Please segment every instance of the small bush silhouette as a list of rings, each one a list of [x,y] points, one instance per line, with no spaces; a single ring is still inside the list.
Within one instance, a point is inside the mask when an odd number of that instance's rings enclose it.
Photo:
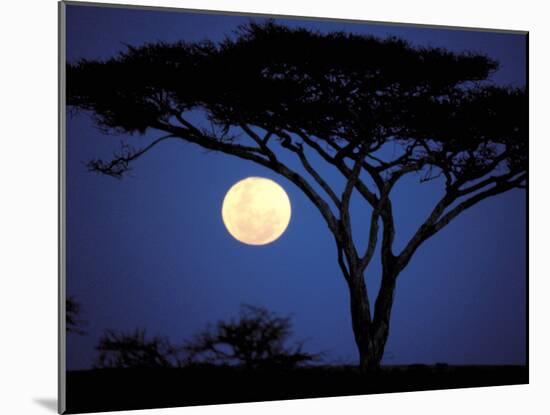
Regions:
[[[247,305],[242,305],[238,319],[220,321],[213,327],[208,327],[182,346],[174,346],[167,338],[157,337],[147,338],[145,330],[136,330],[132,333],[116,332],[112,330],[106,330],[100,339],[96,349],[99,353],[95,364],[95,368],[164,368],[206,365],[227,365],[242,366],[248,369],[270,368],[289,369],[302,363],[319,359],[319,355],[311,354],[302,351],[302,343],[297,343],[292,346],[284,345],[291,335],[291,317],[280,317],[264,308]]]
[[[294,367],[301,363],[318,359],[318,355],[310,354],[302,351],[302,344],[298,343],[291,347],[286,346],[285,343],[292,334],[290,317],[280,317],[264,308],[247,305],[242,305],[238,320],[220,321],[213,327],[209,327],[198,335],[184,346],[190,363],[205,363],[231,365],[242,365],[248,369],[269,368],[289,368]]]
[[[67,297],[66,302],[66,329],[67,333],[77,334],[81,335],[85,335],[86,333],[82,328],[88,323],[84,320],[79,319],[81,312],[81,307],[79,303],[72,297]]]
[[[98,346],[95,348],[100,352],[95,367],[100,368],[163,368],[178,367],[182,365],[179,356],[182,349],[174,346],[165,338],[161,337],[146,338],[145,330],[137,330],[132,333],[117,333],[111,330],[107,330],[100,339]]]

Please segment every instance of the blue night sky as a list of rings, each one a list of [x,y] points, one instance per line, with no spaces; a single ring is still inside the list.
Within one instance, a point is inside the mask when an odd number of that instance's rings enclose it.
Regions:
[[[67,117],[67,291],[82,304],[82,318],[88,321],[87,336],[68,336],[68,369],[89,368],[95,356],[94,348],[103,329],[128,330],[144,327],[150,335],[164,335],[179,344],[210,323],[237,315],[241,303],[260,305],[278,313],[293,316],[295,340],[305,340],[306,351],[324,352],[326,363],[357,363],[357,354],[351,328],[347,288],[337,264],[334,241],[319,213],[296,186],[261,166],[177,141],[164,143],[134,164],[130,175],[120,180],[87,172],[85,164],[91,159],[110,156],[125,138],[138,147],[158,136],[153,130],[143,136],[127,137],[102,134],[94,125],[89,114],[81,113]],[[398,364],[446,362],[452,364],[525,364],[526,356],[526,191],[515,190],[484,201],[467,211],[422,246],[398,279],[389,338],[382,364]],[[106,59],[125,49],[125,44],[138,46],[146,42],[221,39],[252,18],[211,14],[73,6],[67,6],[67,61],[82,59]],[[500,61],[500,69],[492,76],[492,83],[525,86],[526,41],[524,35],[295,19],[275,19],[279,24],[302,26],[326,32],[338,30],[382,36],[397,35],[416,45],[440,46],[455,51],[478,51]],[[276,242],[259,248],[239,243],[228,234],[221,220],[221,204],[226,192],[235,182],[248,176],[271,177],[286,189],[292,204],[292,219],[286,232]],[[419,184],[415,175],[397,185],[393,197],[397,234],[395,252],[399,251],[442,194],[441,181]],[[370,213],[358,198],[351,202],[354,229],[367,229]],[[379,259],[375,258],[365,274],[372,304],[379,285]],[[320,172],[338,187],[343,182],[333,170],[318,164]],[[364,243],[367,234],[356,230],[357,240]]]

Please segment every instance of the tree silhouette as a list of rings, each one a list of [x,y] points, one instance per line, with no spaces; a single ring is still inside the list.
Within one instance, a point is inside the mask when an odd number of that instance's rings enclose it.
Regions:
[[[81,311],[81,305],[77,302],[75,298],[68,296],[66,300],[66,329],[67,333],[71,333],[75,334],[84,335],[87,333],[83,328],[87,323],[86,321],[79,318]]]
[[[454,53],[438,48],[414,47],[399,38],[382,39],[339,32],[324,34],[300,28],[293,29],[269,22],[242,26],[234,35],[218,43],[204,42],[153,43],[131,48],[106,61],[81,60],[67,66],[67,102],[72,108],[92,112],[97,125],[109,132],[131,134],[157,130],[160,136],[148,145],[137,149],[127,144],[110,160],[91,160],[89,169],[119,178],[130,169],[130,164],[166,140],[181,140],[265,166],[295,184],[318,209],[335,240],[338,263],[349,289],[352,325],[362,370],[379,366],[388,336],[396,279],[422,244],[468,208],[489,197],[527,185],[527,97],[523,88],[498,87],[487,81],[499,64],[486,56],[470,53]],[[415,172],[422,182],[438,180],[444,190],[441,198],[400,252],[394,251],[395,228],[391,191],[400,179]],[[381,283],[372,314],[364,274],[379,244],[382,267]],[[363,200],[370,217],[370,229],[352,229],[350,211],[352,193]],[[342,188],[329,184],[318,167],[336,169],[346,181]],[[363,250],[353,239],[356,232],[368,233],[368,244]],[[279,157],[284,152],[295,157],[301,169],[292,168]]]
[[[182,348],[172,345],[167,338],[159,337],[155,337],[148,339],[144,330],[138,329],[131,333],[118,333],[112,330],[106,330],[100,339],[96,349],[100,353],[94,366],[98,368],[163,368],[178,367],[182,366],[182,362],[181,358]]]
[[[291,335],[291,326],[290,317],[280,317],[263,308],[246,305],[242,305],[238,320],[219,321],[214,328],[209,328],[195,336],[195,339],[187,343],[185,347],[190,362],[195,363],[203,362],[217,364],[239,364],[248,369],[269,368],[291,368],[301,363],[318,359],[318,355],[310,354],[302,351],[302,345],[298,344],[291,348],[287,347],[285,343]]]
[[[148,339],[144,330],[138,329],[130,333],[106,330],[100,339],[96,348],[99,353],[95,364],[96,368],[171,368],[203,364],[242,365],[248,369],[269,368],[291,368],[301,363],[317,359],[320,356],[303,352],[300,343],[289,349],[285,344],[291,334],[291,317],[280,317],[264,308],[247,305],[242,305],[238,320],[219,321],[214,328],[210,327],[199,333],[193,339],[182,346],[173,345],[167,338],[156,336]]]

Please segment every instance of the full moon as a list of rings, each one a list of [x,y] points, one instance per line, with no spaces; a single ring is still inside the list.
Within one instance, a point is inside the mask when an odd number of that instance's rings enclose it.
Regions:
[[[231,187],[225,196],[222,207],[222,219],[229,233],[240,242],[251,245],[263,245],[273,242],[281,236],[288,226],[291,215],[291,208],[290,201],[284,189],[274,181],[266,178],[256,177],[248,177],[238,182]]]

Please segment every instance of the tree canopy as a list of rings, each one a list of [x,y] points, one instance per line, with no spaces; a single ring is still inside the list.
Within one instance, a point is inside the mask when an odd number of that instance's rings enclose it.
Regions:
[[[75,108],[91,111],[100,127],[117,132],[142,133],[148,129],[157,129],[217,151],[227,152],[272,167],[275,157],[268,141],[275,140],[304,159],[304,146],[318,153],[348,177],[352,168],[346,163],[356,159],[361,146],[363,166],[381,186],[391,187],[404,173],[424,171],[423,180],[444,176],[447,188],[456,190],[468,182],[477,180],[498,168],[501,174],[487,185],[516,179],[512,185],[523,184],[527,157],[527,105],[525,89],[493,86],[485,80],[499,67],[496,61],[479,54],[450,52],[440,48],[415,47],[398,38],[379,38],[340,32],[325,34],[303,29],[293,29],[269,22],[264,24],[251,23],[241,27],[235,35],[217,43],[209,41],[198,42],[154,43],[133,47],[106,61],[82,60],[68,65],[67,78],[68,104]],[[89,164],[92,169],[116,176],[126,172],[130,162],[148,149],[125,148],[111,161],[95,160]],[[374,205],[380,189],[369,190],[359,184],[360,190]],[[192,123],[185,115],[200,109],[204,115],[203,123]],[[389,155],[384,150],[390,142],[398,144],[402,151]],[[337,198],[332,190],[328,194],[335,203]],[[327,186],[314,177],[326,191]]]

